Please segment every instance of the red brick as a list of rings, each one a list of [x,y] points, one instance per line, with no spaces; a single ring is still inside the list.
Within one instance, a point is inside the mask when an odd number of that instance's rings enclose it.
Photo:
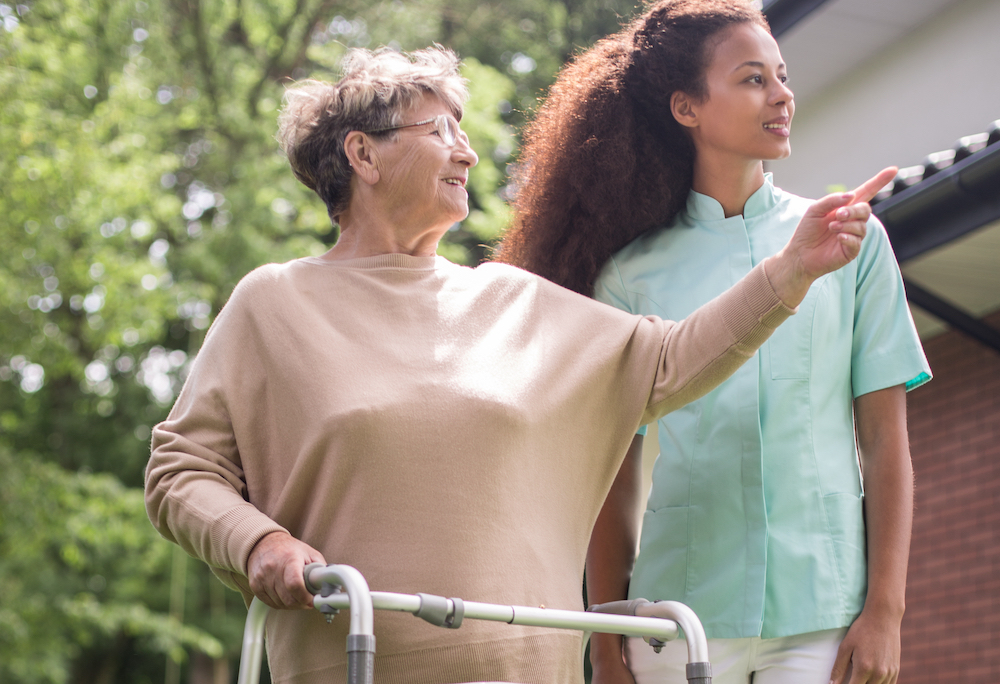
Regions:
[[[916,505],[907,590],[907,610],[902,629],[903,651],[900,680],[901,684],[927,684],[960,680],[974,684],[1000,683],[1000,354],[958,333],[948,332],[924,343],[936,379],[907,396],[910,443],[916,482]],[[1000,310],[985,319],[1000,330]]]

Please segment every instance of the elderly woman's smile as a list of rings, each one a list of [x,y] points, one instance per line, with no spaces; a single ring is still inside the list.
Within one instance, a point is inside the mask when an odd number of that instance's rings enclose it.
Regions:
[[[377,244],[377,251],[427,255],[433,254],[440,239],[450,226],[468,216],[467,171],[479,161],[458,123],[456,113],[441,99],[432,94],[422,94],[400,113],[399,123],[372,131],[351,131],[345,139],[345,150],[353,168],[352,200],[347,211],[341,214],[342,240]],[[358,257],[357,248],[346,253]]]

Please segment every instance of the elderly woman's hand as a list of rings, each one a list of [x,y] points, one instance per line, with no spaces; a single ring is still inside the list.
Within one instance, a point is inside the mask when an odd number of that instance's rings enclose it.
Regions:
[[[868,201],[883,187],[892,181],[898,169],[890,166],[851,192],[828,195],[814,203],[804,215],[788,244],[777,254],[767,259],[765,269],[772,286],[785,304],[794,307],[803,300],[811,284],[820,276],[843,267],[858,255],[871,211]]]
[[[304,566],[314,562],[327,564],[322,554],[308,545],[296,539],[286,532],[272,532],[259,540],[248,557],[248,577],[251,591],[269,607],[283,609],[307,609],[313,607],[313,597],[306,587],[304,577]]]

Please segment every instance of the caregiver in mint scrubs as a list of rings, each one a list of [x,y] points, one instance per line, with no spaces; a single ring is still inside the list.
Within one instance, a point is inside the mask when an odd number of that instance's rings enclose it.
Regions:
[[[906,430],[905,392],[931,379],[908,309],[900,275],[883,227],[872,217],[857,261],[816,281],[794,316],[720,388],[659,420],[660,451],[642,523],[640,552],[633,571],[642,437],[637,436],[595,527],[587,562],[588,598],[592,604],[622,598],[671,599],[690,604],[706,627],[715,684],[892,684],[898,675],[913,485]],[[725,290],[786,243],[810,201],[776,188],[761,161],[787,157],[794,102],[781,54],[759,10],[735,0],[668,0],[654,4],[630,26],[583,54],[561,74],[526,138],[514,225],[500,249],[500,257],[628,312],[679,320]],[[591,649],[595,683],[684,681],[685,644],[673,641],[658,654],[641,640],[595,634]]]

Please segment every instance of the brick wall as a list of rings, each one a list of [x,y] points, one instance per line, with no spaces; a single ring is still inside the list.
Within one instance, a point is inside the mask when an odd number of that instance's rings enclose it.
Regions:
[[[935,377],[932,382],[908,394],[908,425],[916,482],[916,507],[907,586],[907,611],[903,622],[900,684],[925,684],[961,681],[965,684],[995,684],[1000,681],[1000,354],[952,330],[925,342],[925,349]],[[1000,330],[1000,311],[985,320]]]

